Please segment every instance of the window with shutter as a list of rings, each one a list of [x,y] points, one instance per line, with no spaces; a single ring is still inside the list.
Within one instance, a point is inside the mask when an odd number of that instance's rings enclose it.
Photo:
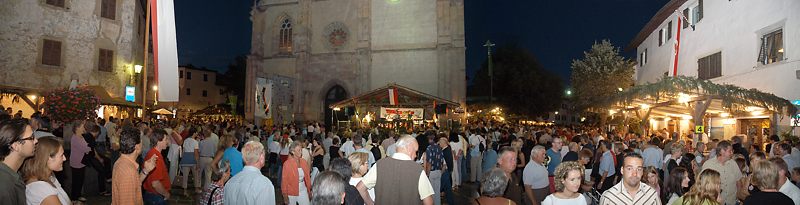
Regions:
[[[697,8],[697,20],[694,22],[699,22],[703,17],[703,0],[699,0],[699,2]]]
[[[682,23],[682,25],[683,23],[682,28],[688,28],[688,27],[690,23],[691,22],[687,22],[687,18],[689,18],[689,8],[685,8],[687,9],[684,9],[682,13],[683,13],[684,18],[680,20],[684,21]]]
[[[44,39],[43,43],[42,54],[42,59],[41,63],[45,65],[57,66],[61,66],[61,44],[63,44],[59,41]]]
[[[102,0],[101,5],[101,17],[113,20],[115,19],[116,11],[116,0]]]
[[[660,29],[659,32],[659,41],[658,45],[661,46],[663,45],[664,41],[664,29]]]
[[[105,49],[100,49],[99,54],[98,70],[103,71],[109,72],[113,71],[113,53],[115,53],[111,50]]]
[[[46,0],[45,3],[49,5],[64,8],[65,6],[65,0]]]
[[[721,76],[721,52],[717,52],[717,53],[698,59],[698,79],[704,80],[716,78]]]
[[[762,64],[769,64],[777,62],[784,60],[784,54],[785,52],[783,44],[783,35],[782,28],[778,30],[762,36],[761,41],[762,41],[761,46],[759,53],[759,62]]]
[[[667,40],[668,40],[672,38],[672,21],[669,21],[667,27]]]

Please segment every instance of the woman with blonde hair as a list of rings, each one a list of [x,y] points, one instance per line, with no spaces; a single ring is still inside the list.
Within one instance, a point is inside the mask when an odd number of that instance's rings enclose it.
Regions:
[[[26,196],[27,204],[32,205],[66,205],[71,203],[69,197],[62,187],[60,183],[55,177],[54,172],[63,171],[63,163],[66,159],[61,141],[54,137],[43,137],[38,139],[37,146],[33,157],[27,159],[22,167],[21,171],[26,184]]]
[[[768,204],[773,205],[794,204],[791,198],[782,193],[778,189],[782,186],[778,184],[779,180],[779,172],[780,170],[777,165],[767,160],[761,160],[751,166],[753,171],[751,178],[751,183],[760,189],[760,192],[754,192],[743,201],[743,205],[756,204]]]
[[[644,168],[643,173],[641,178],[641,182],[646,184],[652,187],[657,192],[660,197],[661,193],[661,179],[660,179],[658,171],[653,166],[649,166]]]
[[[690,191],[679,198],[670,205],[717,205],[722,204],[720,181],[720,173],[712,169],[705,169],[697,177],[697,182],[691,187]]]
[[[311,191],[310,169],[306,160],[302,158],[302,151],[303,147],[301,141],[294,141],[289,146],[290,150],[290,154],[287,160],[284,162],[282,170],[281,189],[284,200],[289,202],[288,204],[293,205],[297,204],[302,205],[310,205],[310,199],[309,194]]]
[[[580,190],[584,170],[584,166],[576,161],[562,162],[556,169],[554,175],[554,180],[556,192],[547,196],[542,202],[541,204],[553,204],[576,205],[585,205],[588,203],[584,195],[579,192]]]
[[[349,185],[357,186],[369,169],[368,158],[369,154],[362,152],[354,152],[347,158],[351,162],[352,168],[352,175],[349,181]],[[375,196],[374,188],[368,190],[371,199],[374,200]]]

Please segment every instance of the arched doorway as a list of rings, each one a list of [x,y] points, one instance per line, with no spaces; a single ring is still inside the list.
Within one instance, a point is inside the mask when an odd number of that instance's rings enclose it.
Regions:
[[[324,100],[324,104],[325,116],[324,120],[326,125],[330,127],[330,125],[336,125],[336,122],[340,120],[346,120],[345,108],[339,111],[335,111],[329,107],[335,103],[347,99],[347,92],[341,85],[335,85],[329,89],[326,94]]]

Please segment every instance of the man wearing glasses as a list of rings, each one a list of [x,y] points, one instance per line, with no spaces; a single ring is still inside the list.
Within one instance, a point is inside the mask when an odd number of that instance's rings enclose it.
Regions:
[[[4,161],[0,165],[0,181],[4,182],[0,184],[0,200],[5,204],[26,204],[25,189],[25,185],[17,171],[18,171],[26,158],[33,156],[37,141],[33,134],[33,130],[26,119],[20,118],[0,121],[0,160]]]

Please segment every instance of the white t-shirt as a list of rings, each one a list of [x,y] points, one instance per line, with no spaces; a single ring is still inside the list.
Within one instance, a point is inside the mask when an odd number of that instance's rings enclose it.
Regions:
[[[69,196],[66,193],[61,186],[61,185],[55,177],[51,176],[50,179],[56,187],[44,181],[39,181],[31,183],[26,186],[26,199],[28,205],[39,205],[46,198],[53,195],[57,196],[61,204],[69,204],[70,202]]]
[[[276,141],[273,141],[269,146],[269,152],[272,153],[276,153],[276,154],[280,152],[281,150],[280,143]]]
[[[340,151],[344,153],[346,157],[355,152],[355,148],[353,146],[353,141],[351,140],[349,140],[343,144],[342,145],[340,149]]]
[[[351,177],[349,184],[353,186],[357,186],[358,183],[361,182],[362,178],[353,178]],[[371,199],[374,200],[375,198],[375,190],[373,187],[372,189],[368,189],[368,193],[369,193]]]
[[[544,205],[586,205],[587,201],[583,194],[578,194],[578,197],[571,199],[564,199],[558,198],[552,194],[550,194],[543,200],[541,204]]]
[[[184,140],[183,147],[183,151],[186,152],[192,152],[192,153],[197,149],[199,149],[199,142],[193,138],[186,138],[188,139]]]
[[[538,189],[545,188],[549,186],[548,175],[548,170],[542,165],[532,160],[527,163],[527,164],[523,170],[523,183],[528,186],[529,186],[533,189]]]

